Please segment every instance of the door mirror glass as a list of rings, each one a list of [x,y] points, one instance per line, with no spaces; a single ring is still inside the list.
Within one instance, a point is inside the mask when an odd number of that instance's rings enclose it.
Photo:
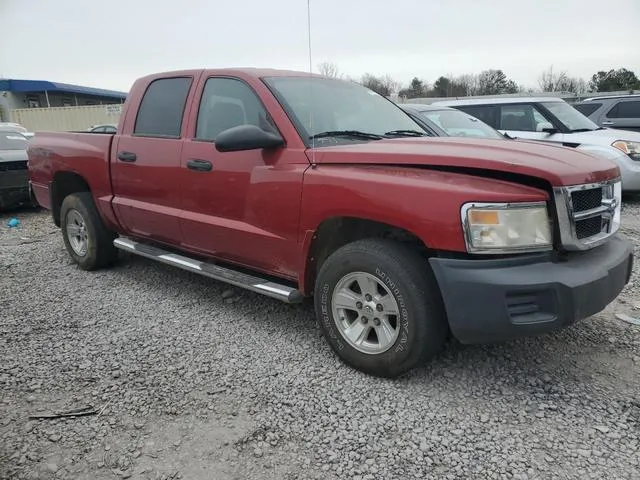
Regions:
[[[552,123],[548,122],[538,122],[536,126],[536,131],[539,132],[543,132],[551,134],[556,133],[557,133],[558,130],[554,127]]]
[[[219,133],[215,139],[215,146],[218,151],[223,152],[242,151],[247,150],[276,148],[284,146],[284,140],[280,135],[266,131],[254,125],[245,124],[227,129]]]

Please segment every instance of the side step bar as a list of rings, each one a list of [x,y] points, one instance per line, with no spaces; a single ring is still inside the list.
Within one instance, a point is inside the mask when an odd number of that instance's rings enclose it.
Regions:
[[[116,248],[138,255],[167,264],[217,280],[289,303],[299,303],[304,299],[300,291],[291,287],[272,282],[258,277],[233,270],[166,251],[156,247],[144,244],[125,238],[117,238],[112,242]]]

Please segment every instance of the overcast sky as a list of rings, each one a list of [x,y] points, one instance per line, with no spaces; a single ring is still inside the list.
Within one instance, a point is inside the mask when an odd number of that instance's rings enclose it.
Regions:
[[[357,78],[366,72],[378,75],[387,74],[406,84],[416,75],[432,83],[441,74],[476,73],[487,68],[499,68],[520,84],[534,87],[541,72],[550,66],[587,79],[597,70],[626,67],[640,75],[640,52],[637,45],[637,33],[640,26],[640,0],[403,0],[311,0],[312,63],[315,70],[321,61],[334,62],[343,73]],[[184,68],[252,66],[309,70],[307,0],[186,0],[182,2],[163,0],[0,0],[0,22],[3,40],[0,52],[0,75],[6,78],[40,79],[127,91],[135,78],[149,73]]]

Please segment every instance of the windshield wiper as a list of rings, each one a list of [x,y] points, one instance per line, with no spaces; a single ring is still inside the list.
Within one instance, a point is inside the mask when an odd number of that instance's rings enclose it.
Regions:
[[[399,130],[395,130],[389,131],[384,134],[386,136],[399,136],[416,137],[420,137],[427,136],[427,134],[416,130],[401,129]]]
[[[581,129],[573,129],[568,132],[570,133],[574,133],[585,132],[597,130],[598,129],[583,128],[579,128]]]
[[[318,133],[310,136],[309,139],[315,139],[329,137],[337,137],[341,136],[348,137],[360,138],[372,140],[379,140],[385,138],[381,135],[370,133],[354,130],[337,130],[335,131],[327,131]]]

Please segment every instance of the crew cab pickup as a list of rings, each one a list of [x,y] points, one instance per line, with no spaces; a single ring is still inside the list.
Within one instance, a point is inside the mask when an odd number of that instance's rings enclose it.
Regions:
[[[85,271],[112,265],[120,249],[291,303],[313,296],[320,329],[337,355],[349,365],[372,375],[396,377],[437,352],[451,332],[462,343],[492,342],[551,331],[597,313],[614,300],[628,282],[632,268],[632,243],[619,234],[621,199],[620,169],[614,164],[566,147],[493,139],[431,138],[399,107],[365,87],[350,82],[297,72],[249,69],[179,71],[152,75],[136,80],[125,102],[116,134],[37,132],[28,149],[31,189],[40,205],[50,210],[70,256]]]

